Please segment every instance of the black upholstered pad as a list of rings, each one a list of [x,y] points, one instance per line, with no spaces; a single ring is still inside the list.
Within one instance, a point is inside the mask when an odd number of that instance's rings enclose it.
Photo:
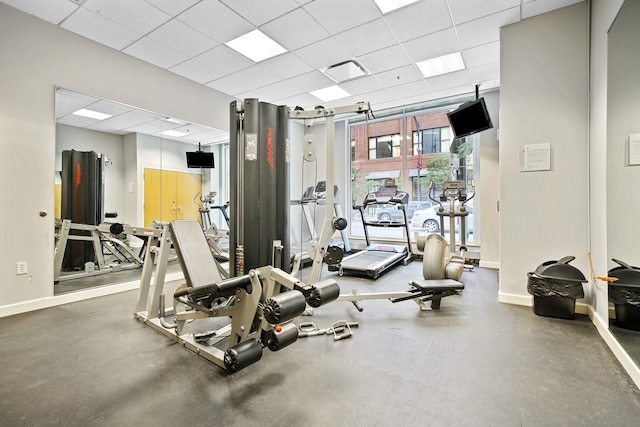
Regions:
[[[221,282],[223,280],[219,272],[203,231],[198,221],[194,220],[175,220],[170,223],[171,238],[180,264],[188,286],[196,288]]]
[[[439,280],[432,280],[414,281],[410,281],[409,284],[419,290],[424,292],[431,291],[443,291],[460,290],[464,289],[464,284],[455,280],[451,279],[443,279]]]

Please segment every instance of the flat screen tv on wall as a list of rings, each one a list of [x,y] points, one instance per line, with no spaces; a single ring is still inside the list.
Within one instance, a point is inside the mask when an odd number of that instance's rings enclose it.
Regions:
[[[485,103],[484,98],[480,98],[473,101],[470,101],[461,105],[455,110],[448,113],[448,118],[451,126],[456,138],[461,138],[467,136],[489,129],[493,127],[492,122]]]
[[[187,164],[188,168],[214,168],[214,155],[212,152],[198,151],[193,152],[186,152],[186,156]]]

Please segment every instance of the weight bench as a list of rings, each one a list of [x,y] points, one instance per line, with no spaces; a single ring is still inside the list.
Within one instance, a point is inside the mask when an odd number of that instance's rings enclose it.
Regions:
[[[327,280],[308,286],[284,271],[270,266],[266,266],[250,270],[248,274],[227,279],[223,279],[199,222],[192,220],[176,220],[169,224],[168,233],[183,272],[186,283],[177,288],[173,296],[173,323],[165,321],[164,304],[160,304],[160,311],[156,319],[151,312],[135,316],[146,323],[152,319],[151,327],[160,323],[164,333],[191,350],[231,372],[235,372],[261,359],[263,346],[277,352],[298,339],[298,328],[292,323],[284,323],[303,313],[307,304],[317,307],[336,299],[340,289],[334,280]],[[209,327],[211,321],[202,320],[215,317],[223,318],[225,325],[219,328],[221,322],[216,322],[217,329],[197,332],[199,326]]]
[[[409,285],[414,288],[408,291],[412,295],[403,297],[391,299],[391,302],[395,303],[419,297],[422,302],[431,301],[431,309],[435,310],[440,308],[442,298],[453,295],[459,295],[464,288],[464,284],[451,279],[444,279],[442,280],[433,280],[420,282],[413,280],[409,282]]]

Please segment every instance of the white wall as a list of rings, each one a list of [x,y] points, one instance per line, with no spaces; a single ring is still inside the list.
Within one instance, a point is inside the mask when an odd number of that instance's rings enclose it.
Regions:
[[[13,225],[4,229],[3,239],[11,244],[11,251],[0,258],[0,308],[25,301],[43,299],[53,296],[54,195],[52,185],[55,167],[55,135],[54,88],[58,86],[127,104],[220,129],[228,130],[228,108],[232,98],[174,74],[74,34],[41,20],[18,11],[4,4],[0,4],[0,111],[0,179],[3,184],[0,188],[0,197],[4,208],[0,210],[0,223]],[[17,261],[28,261],[29,274],[16,276]],[[47,211],[47,216],[41,218],[40,211]]]
[[[588,24],[587,3],[583,2],[504,27],[501,31],[500,141],[499,146],[500,172],[500,301],[530,305],[531,298],[527,291],[527,272],[533,271],[540,263],[570,255],[578,258],[572,264],[588,276],[587,246],[588,226],[587,182],[588,172],[588,75],[587,70]],[[522,152],[525,145],[549,142],[552,148],[552,170],[540,172],[521,172]]]

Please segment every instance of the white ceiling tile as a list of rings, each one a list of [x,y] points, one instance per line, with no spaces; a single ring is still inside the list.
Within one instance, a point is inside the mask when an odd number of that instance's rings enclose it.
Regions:
[[[468,49],[467,49],[462,52],[465,64],[469,68],[500,61],[500,42],[494,42]]]
[[[319,1],[315,1],[307,4],[303,7],[330,33],[335,34],[376,19],[382,16],[372,0],[325,0]]]
[[[342,83],[339,85],[349,93],[353,95],[359,95],[380,90],[384,88],[383,84],[374,76],[367,76]]]
[[[436,98],[444,98],[449,97],[466,94],[474,94],[475,90],[474,86],[465,85],[460,87],[450,88],[439,91],[435,91]]]
[[[578,3],[584,0],[537,0],[533,1],[527,2],[523,4],[523,11],[522,13],[523,19],[526,18],[551,11]]]
[[[133,111],[132,112],[115,117],[110,118],[103,121],[101,125],[113,129],[123,130],[139,124],[146,123],[155,120],[147,115],[141,112]],[[128,133],[132,131],[127,131]]]
[[[237,95],[237,97],[241,99],[248,98],[255,98],[269,100],[276,100],[296,96],[306,92],[305,91],[296,86],[292,85],[289,81],[282,81]]]
[[[140,34],[108,19],[85,8],[80,8],[61,24],[61,27],[85,37],[115,49],[120,50],[140,38]]]
[[[453,28],[444,30],[421,37],[404,43],[404,46],[409,56],[416,62],[460,51],[460,46],[456,32]]]
[[[417,96],[428,95],[432,92],[426,82],[422,81],[418,81],[397,86],[389,89],[396,97],[396,98],[401,99],[407,97]]]
[[[232,74],[205,84],[210,87],[219,91],[226,94],[233,96],[233,95],[249,91],[257,86],[249,84],[245,81],[241,79],[237,78],[235,74]]]
[[[500,75],[500,66],[498,62],[494,62],[496,63],[487,64],[471,68],[469,68],[469,76],[473,84],[499,79]]]
[[[134,110],[134,108],[126,105],[106,100],[100,100],[95,103],[91,104],[90,109],[100,112],[112,115],[113,116],[117,116],[128,112]]]
[[[83,128],[91,125],[99,121],[91,118],[70,114],[68,115],[57,119],[57,123],[62,124],[78,127],[82,127]]]
[[[389,25],[399,41],[403,42],[428,34],[449,28],[453,25],[447,5],[446,0],[427,0],[429,1],[418,2],[388,14],[384,18]]]
[[[252,89],[270,85],[281,80],[279,77],[270,72],[258,65],[247,68],[208,83],[206,85],[230,95],[234,95],[246,92]]]
[[[415,65],[411,64],[406,66],[379,73],[376,76],[382,83],[386,87],[392,87],[422,80],[423,77]]]
[[[473,47],[497,41],[499,40],[499,27],[520,21],[519,6],[476,20],[463,24],[457,26],[458,35],[463,49],[467,49]]]
[[[294,52],[298,57],[315,68],[321,69],[352,58],[352,56],[350,52],[333,38],[327,38],[308,46],[299,49]]]
[[[144,0],[148,3],[151,4],[169,14],[172,16],[175,16],[182,12],[193,5],[199,2],[201,0]]]
[[[434,77],[427,79],[427,82],[433,91],[439,91],[455,87],[458,87],[466,85],[471,85],[469,74],[467,70],[462,70],[460,71],[454,72]]]
[[[312,72],[291,78],[289,81],[292,85],[297,87],[303,91],[308,92],[319,89],[334,85],[335,83],[325,75],[318,71],[312,71]]]
[[[174,50],[147,37],[144,37],[123,50],[123,52],[155,65],[164,68],[169,68],[188,59],[188,56],[185,55]]]
[[[334,39],[344,46],[355,56],[362,55],[367,53],[394,45],[398,42],[393,34],[382,19],[378,19],[335,35]]]
[[[316,1],[314,0],[296,0],[297,3],[302,6],[303,5],[304,5],[313,1]]]
[[[189,9],[180,15],[178,19],[193,28],[212,38],[220,43],[225,43],[253,30],[255,26],[220,2],[207,0],[199,3]]]
[[[141,34],[145,34],[159,26],[171,18],[169,15],[155,7],[141,0],[114,1],[112,0],[89,0],[82,6],[104,17]]]
[[[225,4],[252,23],[257,27],[276,18],[285,14],[300,6],[295,0],[261,0],[257,1],[253,0],[221,0]]]
[[[449,7],[455,24],[457,25],[484,17],[515,7],[519,8],[521,0],[494,0],[488,1],[466,0],[448,0]]]
[[[376,109],[381,109],[380,104],[392,101],[396,102],[396,96],[388,89],[384,89],[372,92],[366,94],[367,98],[366,101],[369,102],[375,114]]]
[[[253,65],[252,61],[238,54],[224,45],[219,45],[203,54],[175,66],[169,70],[200,83],[206,83],[217,79]]]
[[[383,49],[358,57],[359,62],[369,71],[372,73],[376,73],[392,69],[411,64],[411,60],[407,55],[404,49],[399,45],[395,45],[390,47]]]
[[[65,18],[79,7],[68,0],[49,0],[45,1],[41,0],[2,0],[2,2],[22,11],[57,25]]]
[[[197,31],[178,20],[174,19],[166,23],[152,32],[148,34],[148,37],[178,52],[191,57],[199,54],[219,44],[214,40]]]
[[[315,108],[318,104],[318,99],[308,93],[304,93],[299,95],[291,97],[285,98],[274,99],[274,103],[281,105],[286,105],[291,108],[300,107],[306,110],[311,110]]]
[[[56,90],[55,103],[55,114],[57,118],[59,118],[85,107],[97,101],[96,98],[62,89]]]
[[[292,53],[286,53],[260,62],[260,65],[283,79],[289,78],[312,71],[314,68],[307,64]]]
[[[302,8],[298,8],[264,25],[260,28],[265,34],[272,38],[284,47],[290,51],[306,46],[321,40],[329,36],[329,33],[321,26]]]

